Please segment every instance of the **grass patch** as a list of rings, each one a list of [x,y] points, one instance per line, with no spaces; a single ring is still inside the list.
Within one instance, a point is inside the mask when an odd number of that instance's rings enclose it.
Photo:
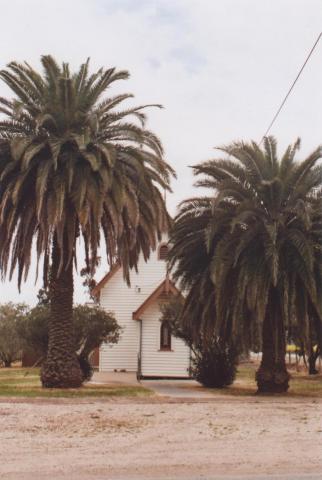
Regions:
[[[39,375],[39,369],[35,368],[11,368],[9,369],[0,369],[0,397],[22,397],[35,398],[39,397],[50,398],[67,398],[110,397],[114,396],[125,397],[131,397],[148,396],[152,394],[150,390],[141,386],[123,385],[98,385],[86,384],[78,389],[44,389],[41,385]]]
[[[289,392],[285,395],[288,397],[308,398],[306,397],[322,398],[322,375],[309,375],[305,372],[298,372],[294,369],[290,369],[291,378]],[[238,367],[238,370],[234,384],[224,389],[217,389],[211,390],[214,394],[240,396],[246,396],[253,395],[257,392],[257,387],[255,379],[255,373],[258,368],[258,364],[256,362],[251,364],[243,364]]]
[[[20,397],[35,398],[39,397],[48,398],[93,398],[116,397],[139,397],[152,395],[152,391],[139,385],[104,385],[86,384],[82,387],[78,389],[42,389],[39,377],[39,369],[35,368],[12,368],[10,369],[0,368],[0,397]],[[255,373],[258,367],[257,363],[239,365],[235,383],[229,387],[221,389],[208,389],[215,395],[241,397],[255,395],[257,388],[255,380]],[[290,388],[285,397],[300,398],[311,398],[322,399],[322,375],[317,375],[311,376],[304,372],[298,372],[291,370]]]

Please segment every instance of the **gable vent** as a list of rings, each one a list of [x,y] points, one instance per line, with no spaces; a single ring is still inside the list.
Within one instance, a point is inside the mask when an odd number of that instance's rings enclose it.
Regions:
[[[159,260],[167,261],[168,252],[169,250],[167,245],[161,245],[159,249]]]

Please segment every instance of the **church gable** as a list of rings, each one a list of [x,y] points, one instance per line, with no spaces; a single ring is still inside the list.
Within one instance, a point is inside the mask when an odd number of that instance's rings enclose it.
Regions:
[[[152,304],[157,301],[163,301],[167,299],[171,294],[176,296],[181,295],[180,291],[178,290],[173,282],[167,276],[163,282],[158,286],[140,306],[137,310],[133,312],[132,316],[134,320],[139,320],[141,316],[146,310]]]
[[[122,329],[119,343],[114,345],[103,344],[100,351],[100,370],[105,371],[124,370],[137,372],[138,374],[153,375],[152,365],[156,375],[163,376],[186,376],[190,352],[180,339],[171,339],[171,349],[160,350],[161,335],[160,320],[161,313],[159,303],[170,294],[178,295],[180,293],[168,276],[166,259],[167,253],[167,244],[166,238],[152,254],[150,258],[146,263],[141,257],[138,264],[138,272],[131,271],[130,278],[131,283],[129,287],[124,280],[122,266],[114,265],[111,269],[100,281],[93,291],[98,297],[102,307],[114,313],[117,321]],[[166,328],[162,334],[166,340]],[[146,369],[151,359],[151,368]],[[141,358],[142,364],[137,360]]]

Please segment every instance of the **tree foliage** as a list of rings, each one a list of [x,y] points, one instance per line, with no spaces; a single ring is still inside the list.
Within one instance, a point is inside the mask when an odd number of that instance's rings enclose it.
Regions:
[[[21,359],[22,349],[22,342],[18,332],[20,323],[25,319],[27,311],[27,306],[24,304],[15,304],[11,302],[4,304],[0,304],[0,364],[6,367],[10,367],[12,363]]]
[[[24,353],[30,353],[36,360],[38,364],[42,363],[46,356],[48,348],[48,335],[49,313],[49,306],[47,305],[40,304],[29,310],[25,316],[21,320],[18,324],[17,332],[23,347]]]
[[[277,155],[276,140],[271,137],[265,139],[262,149],[255,143],[237,142],[220,149],[224,156],[203,163],[194,167],[194,172],[199,178],[196,185],[211,191],[209,196],[190,199],[182,203],[173,228],[171,238],[170,264],[175,278],[188,293],[185,310],[198,309],[197,302],[198,297],[203,306],[199,315],[183,315],[183,320],[195,333],[213,329],[216,335],[223,339],[244,338],[250,324],[258,323],[263,326],[263,362],[261,371],[265,370],[263,383],[258,376],[259,387],[264,384],[273,389],[275,381],[280,384],[277,388],[287,388],[287,374],[285,366],[285,329],[295,320],[309,342],[309,310],[321,322],[322,265],[321,261],[322,217],[321,203],[322,181],[320,160],[321,148],[317,149],[303,161],[295,161],[295,155],[300,145],[299,141],[287,148],[280,160]]]
[[[126,282],[130,281],[129,270],[137,267],[140,253],[146,261],[169,224],[169,218],[163,197],[163,190],[170,190],[170,178],[174,173],[171,167],[164,161],[162,145],[158,137],[146,127],[146,108],[157,105],[130,106],[131,93],[111,95],[110,90],[115,83],[129,78],[129,72],[113,68],[101,69],[90,75],[88,60],[73,74],[66,62],[60,65],[49,55],[41,57],[43,72],[39,73],[27,63],[12,62],[0,72],[0,77],[14,94],[14,99],[0,98],[0,112],[4,117],[0,122],[0,273],[4,279],[8,272],[10,278],[18,269],[18,287],[27,276],[31,261],[32,246],[36,247],[37,263],[42,263],[45,287],[49,265],[52,269],[49,278],[51,314],[49,326],[49,346],[46,361],[43,365],[41,378],[44,387],[76,387],[81,385],[81,376],[74,350],[72,319],[73,289],[73,265],[77,260],[79,245],[84,246],[86,265],[89,275],[94,271],[100,246],[104,246],[109,263],[121,261]]]
[[[167,320],[170,326],[172,335],[183,340],[190,349],[192,353],[190,374],[203,385],[209,388],[222,388],[228,386],[233,383],[236,375],[238,359],[238,353],[237,346],[232,342],[228,343],[213,335],[210,336],[201,330],[198,335],[191,331],[190,326],[194,321],[188,323],[182,321],[182,315],[189,316],[190,307],[190,303],[186,306],[182,298],[174,297],[168,301],[161,305],[162,317],[162,321]],[[192,315],[196,312],[193,310]],[[202,308],[199,301],[200,308]]]
[[[223,388],[232,384],[235,380],[237,369],[237,353],[232,346],[218,338],[214,337],[206,344],[200,343],[199,347],[196,349],[197,355],[192,358],[192,373],[195,379],[207,388]]]
[[[73,320],[75,332],[76,349],[85,381],[91,378],[92,372],[92,368],[89,359],[91,354],[95,349],[100,347],[103,342],[106,342],[110,344],[117,343],[119,339],[120,329],[112,313],[105,311],[102,307],[91,305],[75,305],[73,312]]]
[[[90,362],[90,356],[96,348],[99,348],[103,342],[112,343],[117,343],[119,338],[120,329],[113,315],[96,305],[76,305],[73,310],[73,318],[75,345],[75,349],[83,374],[85,380],[89,380],[93,372]],[[37,353],[42,361],[46,358],[48,347],[48,328],[50,316],[50,309],[48,304],[41,303],[32,309],[18,322],[17,331],[20,338],[20,345],[22,344],[25,349]]]
[[[156,239],[167,226],[169,221],[162,195],[158,187],[169,190],[169,180],[174,171],[163,159],[163,150],[160,141],[154,133],[145,128],[146,115],[144,111],[149,105],[119,108],[134,95],[128,93],[103,97],[116,81],[129,79],[129,72],[115,68],[101,69],[89,75],[89,61],[81,65],[79,71],[72,74],[66,62],[59,66],[52,56],[43,56],[41,60],[44,71],[43,76],[26,63],[11,62],[8,67],[0,72],[0,77],[9,87],[15,95],[13,101],[0,97],[0,111],[6,118],[0,121],[0,169],[1,177],[0,200],[0,268],[4,274],[10,261],[10,276],[17,265],[19,272],[19,285],[23,276],[28,274],[32,244],[35,238],[38,258],[44,255],[44,272],[48,269],[49,254],[54,234],[61,249],[67,249],[68,262],[76,256],[76,237],[83,236],[87,263],[90,259],[95,263],[102,233],[108,258],[112,264],[116,256],[122,259],[124,274],[128,280],[129,269],[136,265],[140,251],[147,259],[151,248],[156,246]]]

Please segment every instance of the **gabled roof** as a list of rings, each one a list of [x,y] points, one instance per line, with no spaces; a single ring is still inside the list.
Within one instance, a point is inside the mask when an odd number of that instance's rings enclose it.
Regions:
[[[102,288],[106,285],[111,278],[119,271],[121,267],[120,263],[115,263],[111,268],[109,272],[102,278],[92,290],[92,295],[96,297],[98,297]]]
[[[158,298],[164,294],[172,294],[178,296],[182,295],[180,291],[171,280],[167,276],[163,282],[158,286],[140,306],[134,313],[133,311],[132,318],[135,320],[139,320],[141,316],[148,307],[155,302]]]

